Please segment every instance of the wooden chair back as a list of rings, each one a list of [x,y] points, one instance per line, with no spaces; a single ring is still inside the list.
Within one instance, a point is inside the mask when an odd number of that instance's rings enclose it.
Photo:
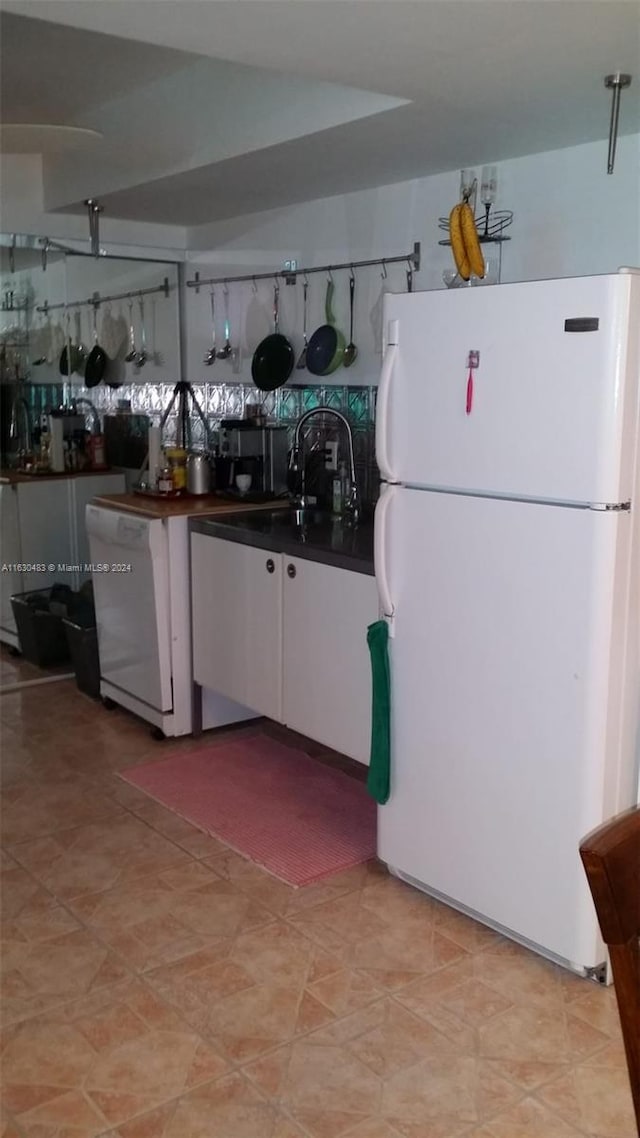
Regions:
[[[579,851],[586,873],[603,939],[608,947],[630,1079],[637,1126],[640,1136],[640,807],[636,807],[615,817],[585,837],[580,844]]]

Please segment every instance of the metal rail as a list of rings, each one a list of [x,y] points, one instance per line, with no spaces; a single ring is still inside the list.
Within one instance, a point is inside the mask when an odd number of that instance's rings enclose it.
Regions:
[[[123,299],[131,299],[153,294],[162,293],[168,298],[170,291],[169,277],[165,277],[162,285],[104,296],[96,292],[91,298],[75,301],[63,302],[52,304],[46,302],[41,306],[36,306],[36,311],[47,314],[53,310],[78,308],[88,306],[97,309],[102,304]]]
[[[294,284],[298,276],[305,276],[314,273],[330,273],[341,270],[354,270],[361,267],[382,266],[384,276],[386,276],[386,266],[395,263],[407,263],[409,275],[420,270],[421,247],[419,242],[415,242],[412,253],[396,256],[366,260],[357,260],[336,264],[329,264],[321,266],[286,268],[263,273],[252,273],[240,275],[211,278],[201,278],[197,271],[193,279],[185,282],[187,288],[195,288],[197,292],[201,287],[212,285],[283,278],[287,284]]]

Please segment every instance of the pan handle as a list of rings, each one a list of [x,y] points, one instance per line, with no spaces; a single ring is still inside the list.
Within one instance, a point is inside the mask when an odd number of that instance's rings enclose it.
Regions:
[[[277,335],[279,331],[279,325],[278,321],[279,313],[279,287],[277,283],[274,286],[274,331]]]
[[[325,317],[327,325],[335,325],[335,316],[333,312],[332,306],[334,291],[334,283],[332,278],[328,279],[325,302]]]

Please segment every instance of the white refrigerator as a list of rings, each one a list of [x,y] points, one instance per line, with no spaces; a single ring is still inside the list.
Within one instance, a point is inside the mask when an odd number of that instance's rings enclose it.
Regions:
[[[615,274],[399,295],[385,297],[383,361],[376,418],[376,455],[384,484],[375,516],[375,563],[381,608],[389,623],[391,691],[391,794],[379,810],[378,855],[399,876],[546,955],[581,972],[599,970],[606,956],[578,852],[579,842],[592,828],[637,801],[640,730],[640,597],[639,456],[640,270],[621,270]]]

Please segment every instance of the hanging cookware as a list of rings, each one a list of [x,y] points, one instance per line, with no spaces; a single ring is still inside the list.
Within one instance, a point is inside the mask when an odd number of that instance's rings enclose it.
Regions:
[[[93,331],[94,345],[90,352],[85,365],[84,377],[86,386],[90,388],[99,385],[103,380],[107,366],[108,358],[106,352],[98,343],[97,324],[97,305],[93,304]]]
[[[343,363],[345,368],[351,367],[357,357],[358,349],[353,340],[354,305],[355,283],[355,276],[352,270],[350,277],[350,343],[344,348]]]
[[[305,276],[303,283],[303,346],[295,368],[302,370],[306,368],[307,352],[308,347],[307,324],[307,305],[308,281]]]
[[[140,368],[144,366],[149,358],[148,355],[146,343],[145,317],[144,312],[144,301],[141,295],[139,299],[140,321],[140,329],[141,349],[136,355],[134,363],[136,368]]]
[[[70,316],[67,310],[65,314],[66,332],[66,341],[60,355],[59,364],[59,370],[62,375],[69,375],[73,373],[84,374],[84,368],[86,357],[86,350],[81,342],[80,313],[77,309],[74,315],[76,336],[76,343],[74,344],[71,338],[70,327]]]
[[[331,374],[342,364],[345,347],[345,339],[342,333],[335,327],[335,319],[332,309],[334,287],[333,278],[328,278],[325,303],[325,315],[326,323],[318,328],[311,336],[307,350],[307,368],[312,374],[325,376]]]
[[[129,316],[129,349],[124,358],[125,362],[129,363],[133,363],[136,359],[138,353],[135,343],[135,336],[133,318],[133,300],[130,299],[128,304]]]
[[[211,366],[215,361],[217,355],[216,348],[216,336],[215,313],[215,291],[212,286],[210,294],[211,317],[212,335],[211,345],[203,361],[206,366]]]
[[[287,338],[279,332],[278,316],[279,288],[276,282],[274,289],[274,332],[262,340],[254,352],[251,370],[254,383],[262,391],[272,391],[286,383],[294,367],[295,359],[293,347]]]
[[[217,353],[217,358],[223,360],[228,359],[232,354],[232,348],[230,338],[229,303],[229,288],[226,282],[223,290],[225,314],[224,326],[225,342],[223,346]]]

